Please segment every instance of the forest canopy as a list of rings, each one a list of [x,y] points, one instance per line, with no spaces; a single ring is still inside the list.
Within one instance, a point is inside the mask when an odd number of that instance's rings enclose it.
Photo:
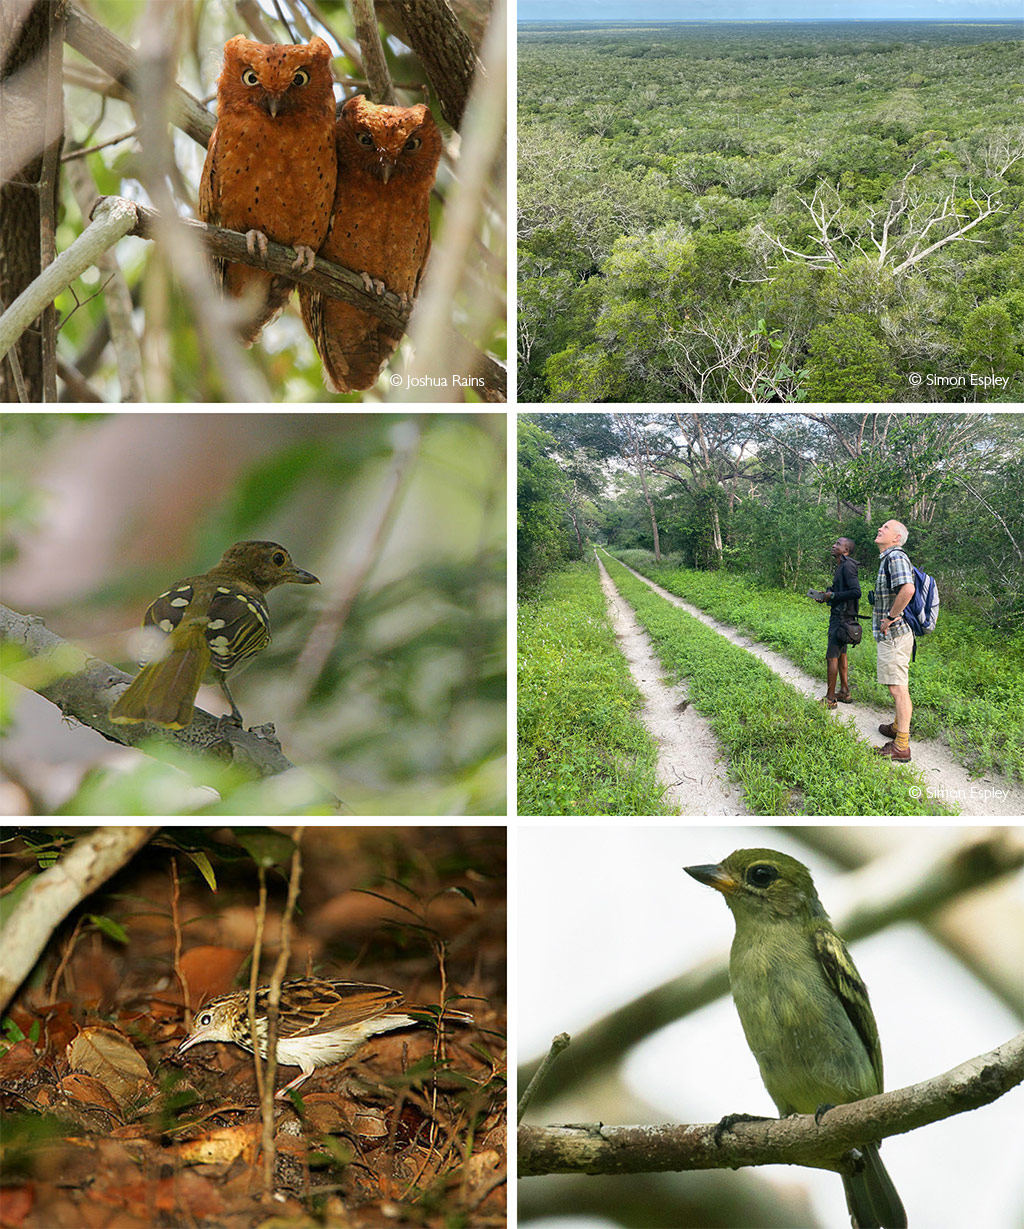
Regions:
[[[522,401],[909,402],[1019,401],[1024,361],[1024,138],[1020,23],[891,22],[691,23],[616,26],[531,23],[519,37],[519,315],[520,397]]]
[[[803,413],[799,414],[678,412],[655,414],[542,414],[523,416],[520,422],[519,572],[521,589],[527,596],[545,575],[598,541],[613,550],[641,548],[686,567],[747,573],[753,582],[797,591],[831,578],[830,545],[839,534],[853,539],[859,560],[876,558],[876,526],[892,516],[910,527],[909,549],[914,562],[938,579],[943,606],[1005,630],[1024,630],[1024,422],[1015,414]]]

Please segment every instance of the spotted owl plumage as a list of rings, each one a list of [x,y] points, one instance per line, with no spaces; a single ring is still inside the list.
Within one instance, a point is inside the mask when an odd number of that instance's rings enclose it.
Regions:
[[[335,108],[330,47],[319,37],[304,45],[261,44],[239,35],[225,43],[223,67],[218,82],[218,118],[208,149],[200,186],[199,213],[201,220],[246,234],[250,252],[265,252],[267,239],[297,249],[295,268],[309,269],[328,231],[336,188]],[[294,285],[291,280],[254,267],[220,260],[214,263],[221,286],[230,297],[244,299],[249,308],[242,330],[243,340],[249,345],[285,305]]]
[[[377,105],[359,94],[346,102],[336,123],[337,184],[330,230],[319,256],[360,273],[368,289],[392,291],[407,303],[415,300],[429,253],[431,240],[429,202],[442,150],[442,136],[427,106],[397,107]],[[328,387],[340,393],[372,388],[403,334],[371,313],[300,286],[302,319],[320,354]]]

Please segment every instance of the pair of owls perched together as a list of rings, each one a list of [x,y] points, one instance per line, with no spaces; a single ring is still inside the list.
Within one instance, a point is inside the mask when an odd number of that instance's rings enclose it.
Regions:
[[[442,150],[441,134],[427,107],[379,107],[360,95],[347,100],[336,120],[330,47],[318,36],[306,45],[259,44],[240,35],[227,41],[218,88],[218,118],[208,149],[200,186],[199,209],[201,220],[246,234],[251,254],[271,240],[297,249],[296,269],[310,269],[316,255],[360,273],[368,289],[391,290],[407,303],[415,298],[430,248],[429,198]],[[299,288],[302,319],[322,359],[327,384],[340,393],[371,388],[403,335],[372,314],[304,287]],[[254,306],[242,337],[250,344],[286,304],[294,285],[287,279],[247,265],[218,261],[218,273],[225,292]]]

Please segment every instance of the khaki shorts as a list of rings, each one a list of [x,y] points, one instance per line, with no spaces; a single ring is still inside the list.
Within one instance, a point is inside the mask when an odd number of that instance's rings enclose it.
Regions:
[[[909,680],[909,667],[914,644],[914,635],[909,633],[890,640],[877,641],[877,665],[876,678],[879,683],[887,685],[907,685]]]

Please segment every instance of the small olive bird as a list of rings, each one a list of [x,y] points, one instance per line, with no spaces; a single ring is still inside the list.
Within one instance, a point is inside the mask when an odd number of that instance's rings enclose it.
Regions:
[[[762,848],[732,852],[721,864],[685,867],[689,875],[722,893],[735,919],[729,970],[732,993],[746,1038],[759,1066],[762,1080],[780,1115],[824,1113],[828,1108],[878,1094],[883,1090],[882,1058],[876,1024],[864,985],[846,947],[823,909],[807,867],[788,855]],[[860,1145],[864,1168],[843,1178],[853,1229],[907,1229],[906,1213],[873,1141]]]

